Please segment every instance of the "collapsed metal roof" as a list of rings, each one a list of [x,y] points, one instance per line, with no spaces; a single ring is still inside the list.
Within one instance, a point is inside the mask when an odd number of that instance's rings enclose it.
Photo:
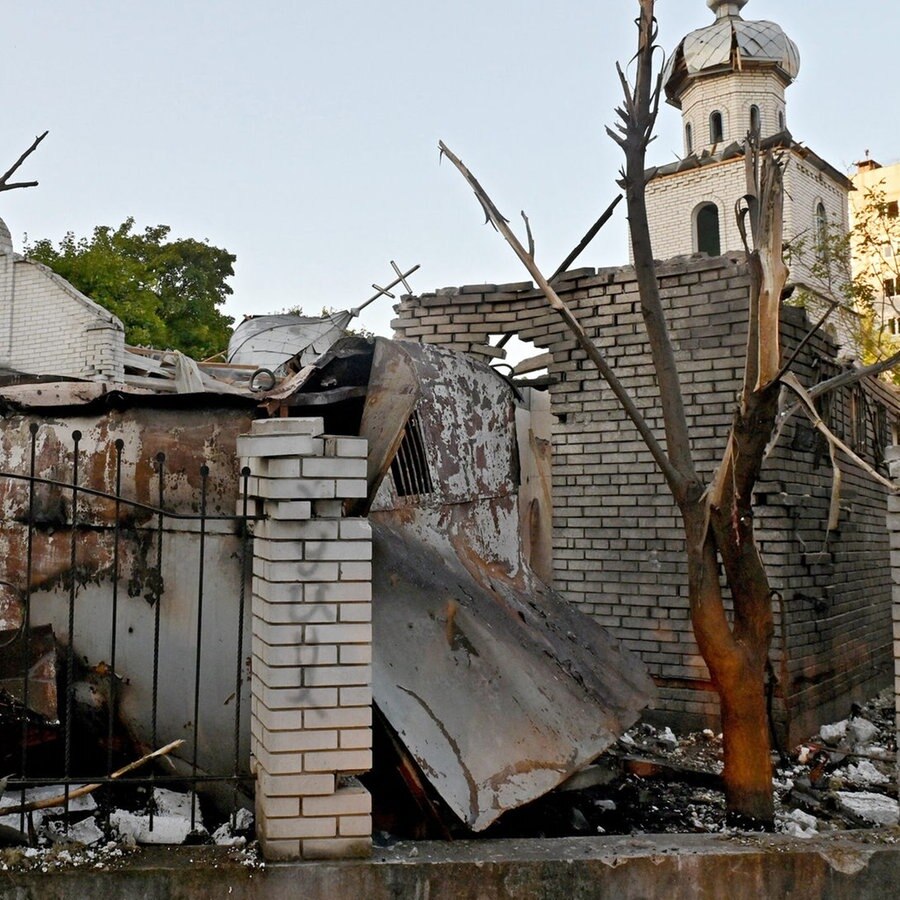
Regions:
[[[599,625],[538,579],[525,561],[520,537],[517,498],[519,466],[513,389],[496,371],[463,356],[426,345],[377,339],[374,348],[360,342],[335,345],[331,356],[290,401],[295,411],[302,412],[305,390],[322,415],[323,385],[331,385],[339,415],[326,422],[331,431],[345,415],[348,428],[370,439],[369,476],[374,548],[374,633],[373,686],[375,702],[429,783],[464,824],[478,832],[507,811],[543,795],[601,754],[634,722],[655,691],[643,665]],[[348,407],[346,389],[365,379],[366,397]],[[371,356],[371,363],[349,364],[352,355]]]

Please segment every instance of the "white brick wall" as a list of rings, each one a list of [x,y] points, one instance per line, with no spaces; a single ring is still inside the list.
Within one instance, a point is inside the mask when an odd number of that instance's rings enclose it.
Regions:
[[[266,857],[286,859],[368,855],[371,848],[371,800],[367,790],[346,778],[371,768],[372,725],[371,654],[371,531],[367,520],[342,518],[343,499],[366,495],[366,440],[324,436],[322,419],[281,418],[253,422],[252,433],[237,440],[241,463],[251,468],[250,490],[268,517],[255,528],[252,603],[253,655],[251,699],[251,763],[257,775],[256,801],[258,834]]]
[[[124,373],[124,327],[116,317],[83,295],[45,266],[10,253],[0,253],[0,365],[33,374],[51,374],[105,381],[120,381]]]
[[[713,111],[721,112],[723,120],[723,141],[719,143],[719,149],[733,142],[743,142],[749,130],[751,106],[756,105],[760,112],[761,137],[765,138],[781,131],[779,115],[786,116],[784,82],[772,71],[746,71],[694,80],[681,95],[683,128],[691,123],[693,135],[693,151],[697,153],[712,149],[710,138],[710,117]]]
[[[647,185],[647,202],[654,253],[657,260],[696,253],[694,217],[697,206],[712,201],[718,206],[722,254],[743,250],[734,212],[735,203],[746,191],[744,159],[740,157],[677,173],[660,176]],[[815,233],[815,212],[819,200],[824,204],[829,221],[845,231],[849,226],[847,189],[808,162],[797,151],[791,150],[785,154],[785,239],[792,242],[805,237],[807,246],[803,257],[792,259],[791,277],[794,282],[816,282],[809,270]]]

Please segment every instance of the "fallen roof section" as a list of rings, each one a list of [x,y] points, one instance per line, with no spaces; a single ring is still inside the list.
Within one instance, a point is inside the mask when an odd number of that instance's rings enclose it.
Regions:
[[[427,781],[467,828],[481,832],[505,812],[541,797],[604,752],[636,719],[655,692],[644,666],[600,626],[539,580],[524,560],[518,506],[519,466],[514,390],[499,373],[473,359],[429,345],[379,339],[373,345],[349,340],[336,344],[318,372],[306,373],[297,393],[288,401],[292,411],[303,415],[305,402],[326,420],[326,429],[343,426],[370,439],[369,496],[374,547],[373,586],[373,690],[376,704]],[[348,401],[346,391],[363,386],[366,394]]]

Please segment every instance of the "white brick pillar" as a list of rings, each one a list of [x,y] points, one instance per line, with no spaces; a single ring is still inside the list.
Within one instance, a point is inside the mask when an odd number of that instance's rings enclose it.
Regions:
[[[256,774],[257,833],[265,856],[271,859],[323,858],[368,855],[371,849],[371,797],[352,776],[371,769],[371,530],[366,519],[343,517],[343,500],[366,496],[366,439],[323,435],[321,418],[278,418],[253,422],[251,433],[237,439],[241,465],[250,466],[249,493],[266,519],[255,524],[252,602],[251,765]]]
[[[890,537],[892,581],[892,609],[894,664],[894,685],[896,717],[895,721],[898,740],[898,748],[900,748],[900,494],[890,494],[888,500],[887,525]],[[891,476],[896,485],[900,488],[900,446],[887,449],[886,458]],[[898,773],[900,773],[900,750],[898,750]]]

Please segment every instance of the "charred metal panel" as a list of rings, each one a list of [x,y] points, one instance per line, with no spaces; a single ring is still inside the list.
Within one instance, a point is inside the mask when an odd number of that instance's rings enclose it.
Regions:
[[[521,567],[516,580],[482,560],[465,539],[465,523],[486,511],[462,506],[447,532],[423,527],[414,530],[383,513],[373,527],[375,557],[373,686],[376,702],[432,785],[464,823],[480,832],[506,811],[540,797],[602,753],[635,721],[654,691],[642,664],[615,642],[595,621],[584,615]]]
[[[600,754],[632,724],[654,692],[642,663],[612,640],[602,627],[540,581],[523,560],[518,499],[519,473],[513,391],[499,375],[476,361],[429,346],[403,343],[399,346],[416,371],[420,393],[415,408],[417,438],[430,472],[432,490],[417,494],[399,490],[393,479],[385,478],[373,507],[374,571],[374,647],[373,684],[375,701],[433,787],[466,825],[479,832],[505,812],[543,795]]]
[[[511,390],[502,377],[491,369],[469,358],[428,345],[409,342],[390,342],[409,359],[415,370],[421,397],[415,408],[420,425],[433,492],[419,501],[416,497],[402,496],[386,478],[374,504],[374,509],[399,508],[421,503],[431,506],[467,502],[480,498],[508,496],[516,492],[518,485],[518,458],[515,439],[515,418]]]

